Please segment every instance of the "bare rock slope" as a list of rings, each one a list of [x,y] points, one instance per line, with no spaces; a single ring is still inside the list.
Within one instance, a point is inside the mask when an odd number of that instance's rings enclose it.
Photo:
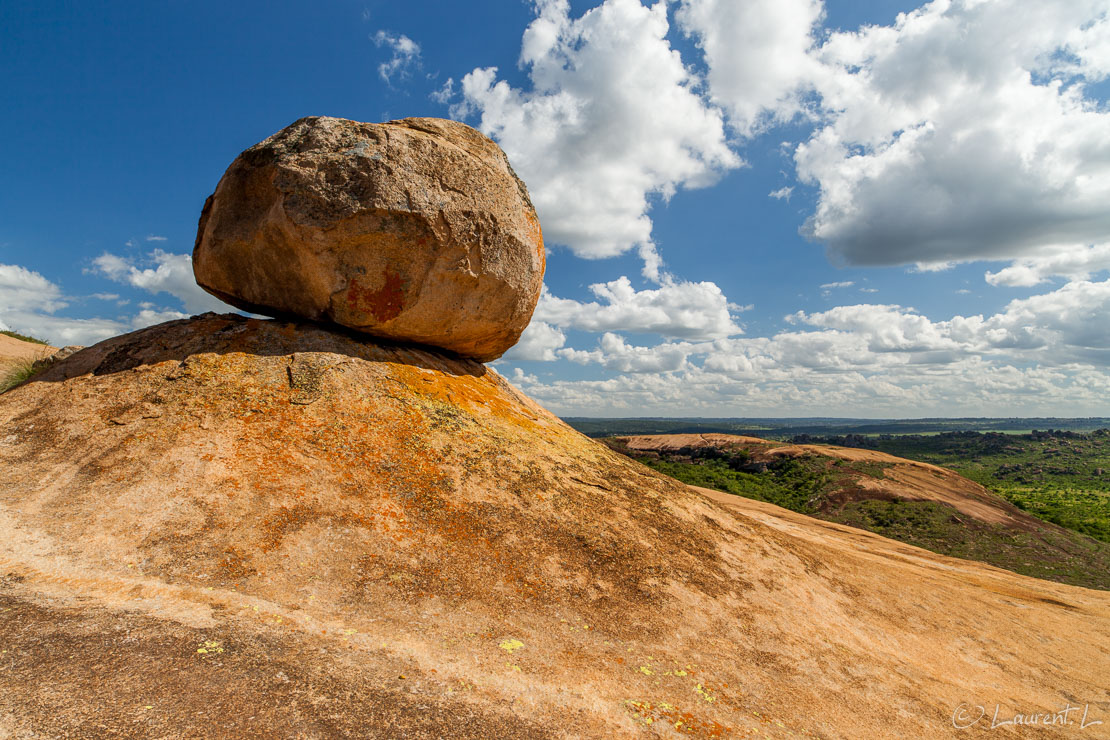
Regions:
[[[0,371],[12,365],[22,362],[38,360],[47,357],[58,349],[47,345],[24,341],[7,335],[0,334]]]
[[[1091,718],[1109,719],[1110,596],[948,558],[753,502],[730,509],[675,481],[655,473],[576,433],[480,364],[294,324],[209,315],[138,331],[83,350],[0,399],[0,737],[735,737],[960,737],[951,717],[962,703],[1014,712],[1046,711],[1089,701]],[[988,733],[993,738],[1020,733],[1013,724]]]

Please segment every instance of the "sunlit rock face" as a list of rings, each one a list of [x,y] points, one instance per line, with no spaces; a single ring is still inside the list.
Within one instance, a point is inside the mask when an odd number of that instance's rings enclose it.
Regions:
[[[463,123],[418,117],[378,125],[328,117],[307,117],[242,153],[227,170],[202,212],[192,261],[198,284],[238,308],[267,315],[300,317],[336,324],[387,339],[436,346],[482,362],[498,358],[515,343],[530,320],[541,290],[545,259],[540,226],[525,187],[496,143]]]

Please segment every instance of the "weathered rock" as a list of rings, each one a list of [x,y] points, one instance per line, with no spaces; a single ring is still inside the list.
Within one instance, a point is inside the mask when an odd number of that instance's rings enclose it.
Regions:
[[[68,345],[48,355],[35,360],[32,365],[32,371],[36,374],[69,357],[84,348],[82,346],[72,345]]]
[[[0,738],[145,737],[593,738],[874,737],[969,738],[951,722],[960,707],[1004,700],[1003,711],[1090,703],[1088,721],[1110,718],[1110,593],[1036,580],[971,561],[957,560],[739,496],[685,487],[579,434],[478,362],[433,351],[368,341],[305,324],[208,315],[151,327],[89,347],[0,397],[0,651]],[[1003,727],[969,737],[1018,737]]]
[[[496,359],[515,343],[530,319],[540,293],[544,267],[544,252],[540,227],[526,190],[497,144],[461,122],[417,117],[377,125],[328,117],[307,117],[242,153],[232,164],[203,208],[192,262],[198,284],[231,305],[257,313],[329,321],[380,337],[435,346],[481,361]]]

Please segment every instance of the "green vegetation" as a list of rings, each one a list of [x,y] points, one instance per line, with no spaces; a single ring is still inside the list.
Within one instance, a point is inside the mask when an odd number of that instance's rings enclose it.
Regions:
[[[1059,430],[1035,431],[1028,434],[1015,434],[964,432],[933,435],[913,435],[866,437],[855,435],[823,437],[799,436],[794,441],[825,443],[872,449],[949,468],[993,491],[1038,518],[1110,543],[1110,429],[1101,429],[1088,433]]]
[[[1070,493],[1065,489],[1053,489],[1056,498],[1025,485],[1009,489],[1011,502],[1053,523],[1077,522],[1087,528],[1074,531],[1045,526],[1033,531],[982,522],[938,502],[860,498],[859,477],[881,478],[892,463],[847,461],[815,454],[756,461],[744,449],[686,448],[660,453],[638,453],[627,449],[619,440],[607,439],[605,443],[655,470],[692,485],[710,488],[769,503],[818,518],[855,527],[948,556],[981,561],[1022,574],[1086,587],[1110,590],[1110,545],[1092,538],[1107,521],[1105,508],[1110,499],[1107,490]],[[880,442],[893,446],[892,439],[870,439],[852,446],[877,448],[896,455],[943,465],[959,447],[957,442],[942,448],[943,435],[916,437],[936,446],[933,460],[904,453],[909,444],[897,450],[875,447]],[[1082,453],[1093,457],[1075,466],[1098,479],[1098,444]],[[986,472],[985,455],[979,454],[979,475],[968,476],[987,486],[993,480]],[[1094,436],[1110,448],[1110,434]],[[805,438],[799,442],[824,442],[832,440]],[[1071,480],[1088,480],[1079,472]],[[895,441],[913,439],[899,436]],[[988,436],[1009,438],[997,433]]]
[[[796,435],[865,435],[940,434],[968,431],[1007,433],[1026,433],[1034,429],[1051,429],[1087,432],[1110,426],[1110,418],[1099,417],[1081,418],[978,418],[862,419],[818,417],[802,418],[626,418],[607,419],[580,417],[567,417],[563,420],[582,433],[595,438],[601,437],[658,434],[695,433],[724,433],[787,440]]]
[[[886,537],[948,556],[984,562],[1025,575],[1092,588],[1110,590],[1110,546],[1069,532],[1046,528],[1035,533],[983,522],[956,512],[950,507],[934,502],[865,500],[846,503],[832,520],[878,533]]]
[[[817,466],[805,465],[791,459],[781,459],[787,465],[779,465],[765,473],[755,473],[733,470],[724,462],[717,460],[709,460],[699,463],[694,463],[663,459],[654,460],[644,458],[639,461],[658,471],[689,484],[719,490],[757,500],[763,501],[796,511],[809,514],[815,513],[819,492],[828,485],[830,476],[818,470]]]
[[[0,330],[0,334],[8,336],[22,341],[50,346],[48,342],[32,337],[24,335],[8,330]]]
[[[616,440],[604,440],[613,448],[658,471],[689,484],[722,491],[773,504],[798,512],[813,515],[818,514],[830,496],[846,487],[854,487],[852,481],[861,475],[881,479],[890,463],[863,461],[848,461],[817,455],[783,456],[764,462],[754,462],[747,451],[740,449],[723,450],[712,447],[683,448],[670,453],[644,455],[632,453]]]
[[[34,359],[26,359],[24,360],[15,361],[0,371],[0,393],[3,393],[23,383],[37,373],[33,367]]]

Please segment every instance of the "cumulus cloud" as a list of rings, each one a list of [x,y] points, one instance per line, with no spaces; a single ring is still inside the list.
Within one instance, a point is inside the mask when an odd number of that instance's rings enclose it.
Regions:
[[[545,288],[535,313],[538,319],[554,326],[595,332],[616,331],[655,333],[665,337],[698,340],[721,338],[741,333],[743,329],[733,321],[727,299],[716,284],[709,282],[667,281],[657,289],[635,290],[628,278],[623,276],[615,281],[591,285],[590,290],[600,301],[583,302],[555,297]]]
[[[38,273],[17,265],[0,264],[0,315],[6,328],[50,342],[56,345],[92,343],[119,333],[122,326],[120,322],[106,319],[75,319],[59,317],[53,314],[67,307],[69,303],[59,286]]]
[[[855,264],[872,265],[1029,258],[1074,251],[1105,240],[1110,228],[1110,113],[1087,94],[1087,85],[1105,76],[1105,0],[1029,4],[1011,0],[937,0],[900,16],[892,27],[870,26],[855,32],[833,33],[814,55],[821,65],[812,79],[825,120],[809,140],[796,147],[795,160],[800,179],[819,188],[819,202],[805,232],[828,246],[833,256]]]
[[[429,94],[429,98],[435,102],[445,105],[450,105],[456,94],[455,85],[455,80],[449,77],[443,85],[438,89]]]
[[[764,123],[787,121],[802,109],[802,96],[816,74],[817,63],[809,52],[814,45],[813,32],[823,16],[823,3],[819,0],[683,0],[676,14],[679,25],[687,35],[692,36],[704,54],[708,69],[708,83],[713,102],[728,110],[730,126],[746,137],[759,131]],[[789,196],[789,187],[776,192]]]
[[[124,332],[175,319],[186,318],[190,314],[148,302],[140,303],[138,313],[111,317],[74,318],[63,313],[84,299],[67,296],[60,286],[36,272],[20,266],[0,264],[0,317],[10,329],[60,345],[72,344],[89,345]],[[175,255],[156,250],[149,255],[152,267],[140,268],[127,259],[107,253],[95,259],[93,271],[111,279],[155,294],[167,293],[181,299],[187,311],[228,310],[226,305],[202,293],[193,280],[188,255]],[[115,301],[119,306],[128,303],[113,293],[94,293],[86,298],[104,301]]]
[[[208,311],[226,312],[234,309],[206,292],[195,283],[190,254],[175,254],[156,249],[138,266],[134,260],[106,252],[93,260],[94,271],[114,281],[136,287],[154,294],[167,293],[181,300],[186,311],[193,313],[202,313]],[[144,267],[145,263],[153,266]]]
[[[517,343],[503,356],[506,361],[553,361],[557,359],[555,351],[563,347],[566,342],[566,337],[563,331],[541,320],[534,319],[525,330]]]
[[[601,380],[542,382],[533,375],[515,381],[531,395],[559,414],[596,416],[602,408],[607,414],[641,416],[647,413],[680,416],[781,416],[783,409],[798,409],[807,415],[884,418],[940,415],[987,416],[1006,414],[1038,416],[1107,414],[1110,409],[1110,376],[1103,370],[1088,366],[1027,368],[1004,364],[989,364],[971,357],[940,372],[922,372],[920,367],[874,375],[849,370],[826,375],[801,368],[762,374],[738,382],[732,374],[694,366],[680,372],[657,374],[624,374]]]
[[[1054,277],[1063,277],[1073,280],[1088,280],[1093,274],[1110,269],[1110,242],[1104,244],[1068,249],[1047,250],[1042,256],[1014,261],[1011,265],[996,272],[986,272],[985,280],[992,285],[1027,287],[1046,282]]]
[[[628,344],[623,338],[613,333],[606,332],[600,339],[596,351],[583,351],[570,348],[557,351],[559,356],[580,364],[597,363],[609,370],[627,373],[652,373],[671,372],[683,369],[693,346],[686,343],[666,343],[655,346],[636,346]]]
[[[421,64],[421,50],[419,44],[403,34],[395,34],[385,30],[379,30],[372,38],[376,46],[388,49],[391,53],[390,59],[378,65],[378,74],[387,85],[392,85],[392,80],[396,77],[404,78],[408,75],[411,68],[419,68]]]
[[[889,304],[853,304],[815,313],[797,312],[787,318],[796,328],[767,337],[733,337],[701,342],[663,342],[655,346],[634,346],[615,333],[606,333],[592,350],[560,349],[555,354],[573,362],[596,365],[623,375],[602,381],[564,381],[545,385],[537,380],[528,390],[563,413],[619,412],[626,404],[640,415],[648,413],[692,415],[697,408],[714,409],[713,415],[781,415],[783,408],[806,409],[815,414],[919,416],[953,414],[1093,414],[1110,412],[1110,381],[1110,280],[1103,282],[1075,281],[1049,293],[1012,301],[994,316],[956,316],[936,322],[909,307]]]
[[[455,115],[479,114],[479,128],[499,142],[530,189],[548,241],[567,246],[580,257],[605,259],[637,248],[645,261],[645,275],[658,280],[661,276],[648,213],[652,197],[668,198],[680,187],[694,188],[712,184],[725,171],[742,163],[727,144],[722,113],[699,94],[699,80],[668,42],[668,12],[665,0],[646,7],[638,0],[610,0],[574,19],[566,0],[538,0],[538,15],[524,33],[520,62],[527,69],[532,89],[516,89],[498,78],[497,68],[474,69],[461,80],[462,102],[452,110]]]
[[[66,302],[59,287],[38,273],[17,265],[0,264],[0,311],[6,315],[18,311],[43,311],[51,313],[67,306]]]

